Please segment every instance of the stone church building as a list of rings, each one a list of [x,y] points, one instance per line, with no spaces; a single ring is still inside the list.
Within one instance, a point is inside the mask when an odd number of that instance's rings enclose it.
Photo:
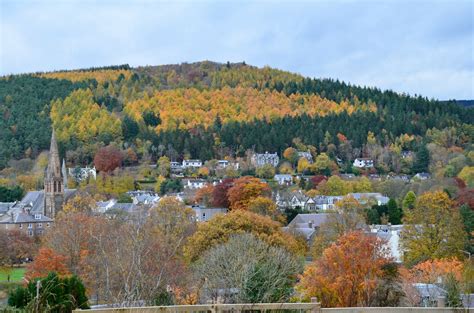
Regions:
[[[67,185],[66,174],[64,170],[64,162],[62,168],[60,162],[59,153],[54,131],[53,129],[51,140],[49,155],[48,165],[45,171],[44,180],[44,189],[37,191],[29,191],[21,201],[6,203],[0,203],[0,228],[9,229],[16,229],[26,232],[29,236],[41,235],[51,226],[58,212],[62,210],[63,204],[76,193],[76,189],[66,189]]]

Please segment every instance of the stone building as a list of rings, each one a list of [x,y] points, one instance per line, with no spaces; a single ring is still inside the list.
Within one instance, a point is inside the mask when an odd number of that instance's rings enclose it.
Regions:
[[[24,231],[30,236],[41,235],[51,226],[58,212],[62,210],[63,204],[76,193],[76,189],[66,189],[63,173],[61,166],[56,139],[53,131],[51,139],[49,158],[44,178],[44,189],[37,191],[29,191],[22,200],[10,203],[0,203],[0,228],[9,229],[16,229]]]

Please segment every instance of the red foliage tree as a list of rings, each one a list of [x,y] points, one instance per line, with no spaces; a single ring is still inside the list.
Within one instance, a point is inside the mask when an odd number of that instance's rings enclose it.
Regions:
[[[247,210],[251,201],[260,196],[265,197],[270,197],[271,193],[271,190],[268,184],[263,182],[259,179],[254,177],[247,176],[236,179],[234,182],[234,185],[229,189],[227,193],[230,206],[228,207],[232,210],[239,209]]]
[[[322,181],[327,180],[327,176],[321,175],[314,175],[310,180],[313,187],[314,188],[319,185]]]
[[[60,276],[70,275],[70,273],[66,266],[67,257],[56,253],[55,251],[49,248],[40,248],[38,253],[34,261],[28,265],[27,270],[25,277],[29,280],[40,277],[45,277],[51,272],[56,272]]]
[[[213,190],[212,197],[212,205],[215,207],[228,208],[230,204],[229,203],[227,192],[233,185],[235,179],[231,178],[225,178],[222,182],[216,185]]]
[[[123,160],[123,155],[121,151],[116,147],[110,145],[99,149],[94,158],[94,164],[97,170],[103,172],[109,173],[121,165]]]
[[[474,209],[474,188],[465,188],[460,190],[459,190],[456,198],[456,202],[458,206],[460,206],[465,204],[469,206],[473,211]]]

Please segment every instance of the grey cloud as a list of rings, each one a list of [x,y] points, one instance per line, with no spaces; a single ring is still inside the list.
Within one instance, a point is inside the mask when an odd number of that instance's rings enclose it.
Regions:
[[[268,65],[312,77],[331,77],[362,85],[368,85],[442,99],[452,98],[465,99],[474,98],[473,17],[473,3],[469,1],[263,1],[246,2],[188,1],[166,2],[144,1],[14,1],[5,0],[1,2],[0,41],[0,74],[78,68],[125,63],[135,66],[197,61],[206,59],[218,61],[242,61],[259,66]]]

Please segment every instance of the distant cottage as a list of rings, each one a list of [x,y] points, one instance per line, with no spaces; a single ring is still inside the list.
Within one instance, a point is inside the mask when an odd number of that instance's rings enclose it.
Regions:
[[[273,166],[273,167],[277,167],[279,163],[279,158],[277,154],[278,153],[271,153],[265,152],[264,154],[260,154],[256,153],[252,156],[251,161],[252,165],[255,167],[261,167],[267,164],[269,164]]]
[[[298,151],[297,154],[298,152],[298,157],[301,158],[305,158],[309,163],[313,163],[313,158],[310,152],[308,151]]]
[[[185,168],[198,168],[202,167],[202,161],[197,159],[192,159],[190,160],[183,160],[182,163],[182,167]]]
[[[354,160],[353,165],[354,167],[361,168],[370,168],[374,167],[374,162],[372,159],[364,158],[358,158]]]
[[[277,174],[274,176],[274,180],[280,185],[286,185],[288,186],[292,184],[293,178],[292,180],[292,175],[288,174]]]
[[[91,168],[87,166],[85,168],[77,167],[72,168],[68,168],[68,173],[76,182],[80,182],[85,180],[90,177],[96,179],[97,173],[96,169],[95,167]],[[65,168],[65,165],[63,160],[63,168]]]

